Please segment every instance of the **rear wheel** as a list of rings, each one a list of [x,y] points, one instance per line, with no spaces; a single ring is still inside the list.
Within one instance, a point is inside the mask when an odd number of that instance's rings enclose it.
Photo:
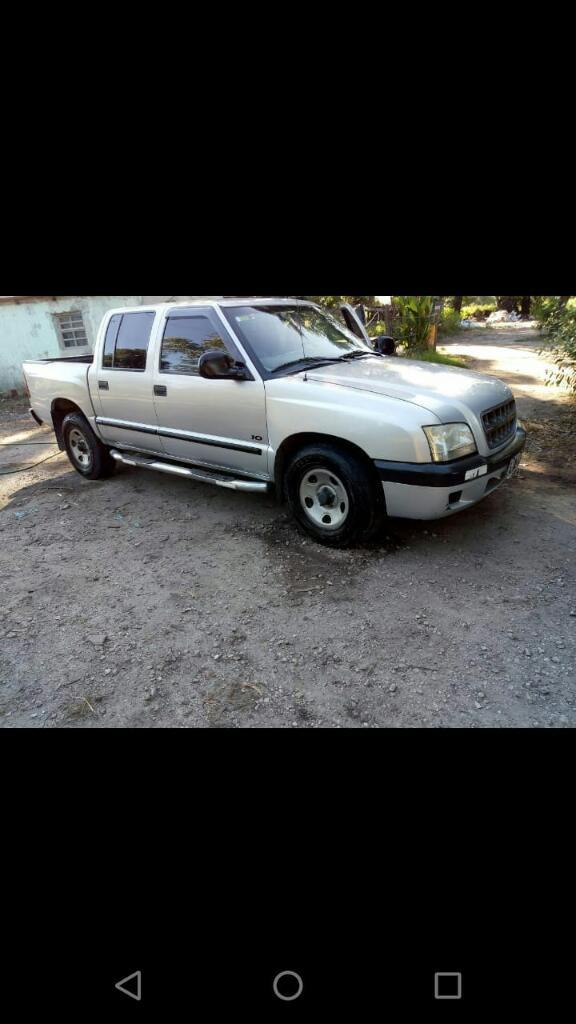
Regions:
[[[111,476],[115,470],[116,464],[108,450],[95,435],[86,419],[81,414],[73,413],[65,418],[62,428],[62,433],[65,446],[71,464],[85,479],[94,480]]]
[[[348,452],[319,444],[302,449],[294,458],[286,473],[286,490],[290,508],[297,521],[315,540],[332,547],[345,547],[372,536],[379,527],[385,511],[383,492],[367,466],[358,458]]]

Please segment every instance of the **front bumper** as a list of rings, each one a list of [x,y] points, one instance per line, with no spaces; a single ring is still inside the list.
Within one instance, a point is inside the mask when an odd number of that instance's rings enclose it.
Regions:
[[[475,455],[449,463],[412,464],[376,461],[375,466],[384,486],[387,514],[393,517],[428,520],[447,517],[474,505],[498,488],[511,474],[511,470],[517,469],[526,443],[526,431],[519,425],[515,437],[503,450],[486,457]]]

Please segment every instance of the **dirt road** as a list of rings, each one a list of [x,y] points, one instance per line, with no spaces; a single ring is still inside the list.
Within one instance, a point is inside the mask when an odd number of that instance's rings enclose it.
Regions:
[[[544,362],[538,357],[539,337],[517,330],[465,332],[450,343],[449,350],[466,354],[474,367],[501,376],[515,387],[521,416],[530,429],[530,446],[521,475],[468,513],[432,525],[393,521],[379,545],[355,551],[330,552],[303,538],[272,499],[231,493],[142,471],[123,469],[109,482],[85,483],[63,455],[18,475],[0,476],[0,727],[252,727],[312,728],[455,727],[572,727],[576,725],[576,425],[574,404],[558,390],[543,389]],[[35,429],[21,405],[0,411],[0,442],[51,441],[51,434]],[[47,457],[55,447],[0,447],[0,473]]]

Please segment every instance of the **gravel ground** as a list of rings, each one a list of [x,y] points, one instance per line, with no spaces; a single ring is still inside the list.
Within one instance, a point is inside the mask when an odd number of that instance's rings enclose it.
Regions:
[[[85,483],[61,454],[35,469],[0,478],[0,570],[4,586],[0,612],[0,726],[5,728],[200,727],[208,728],[571,727],[576,726],[576,424],[574,403],[557,389],[543,389],[544,362],[537,354],[539,338],[520,329],[467,331],[449,343],[448,350],[465,354],[471,365],[509,380],[517,394],[520,413],[530,427],[530,446],[520,477],[468,512],[434,524],[392,521],[378,545],[346,552],[328,551],[303,538],[273,499],[237,494],[124,467],[111,481]],[[52,435],[33,426],[21,403],[0,406],[0,441],[50,441]],[[48,456],[55,447],[0,448],[0,473]]]

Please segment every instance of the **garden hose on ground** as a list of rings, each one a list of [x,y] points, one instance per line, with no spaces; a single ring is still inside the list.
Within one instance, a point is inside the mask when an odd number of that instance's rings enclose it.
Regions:
[[[0,471],[0,477],[22,473],[33,469],[54,458],[62,452],[58,451],[52,455],[34,464],[25,466],[21,468],[4,472]],[[35,446],[44,445],[52,446],[58,442],[0,442],[0,446],[13,447]]]

